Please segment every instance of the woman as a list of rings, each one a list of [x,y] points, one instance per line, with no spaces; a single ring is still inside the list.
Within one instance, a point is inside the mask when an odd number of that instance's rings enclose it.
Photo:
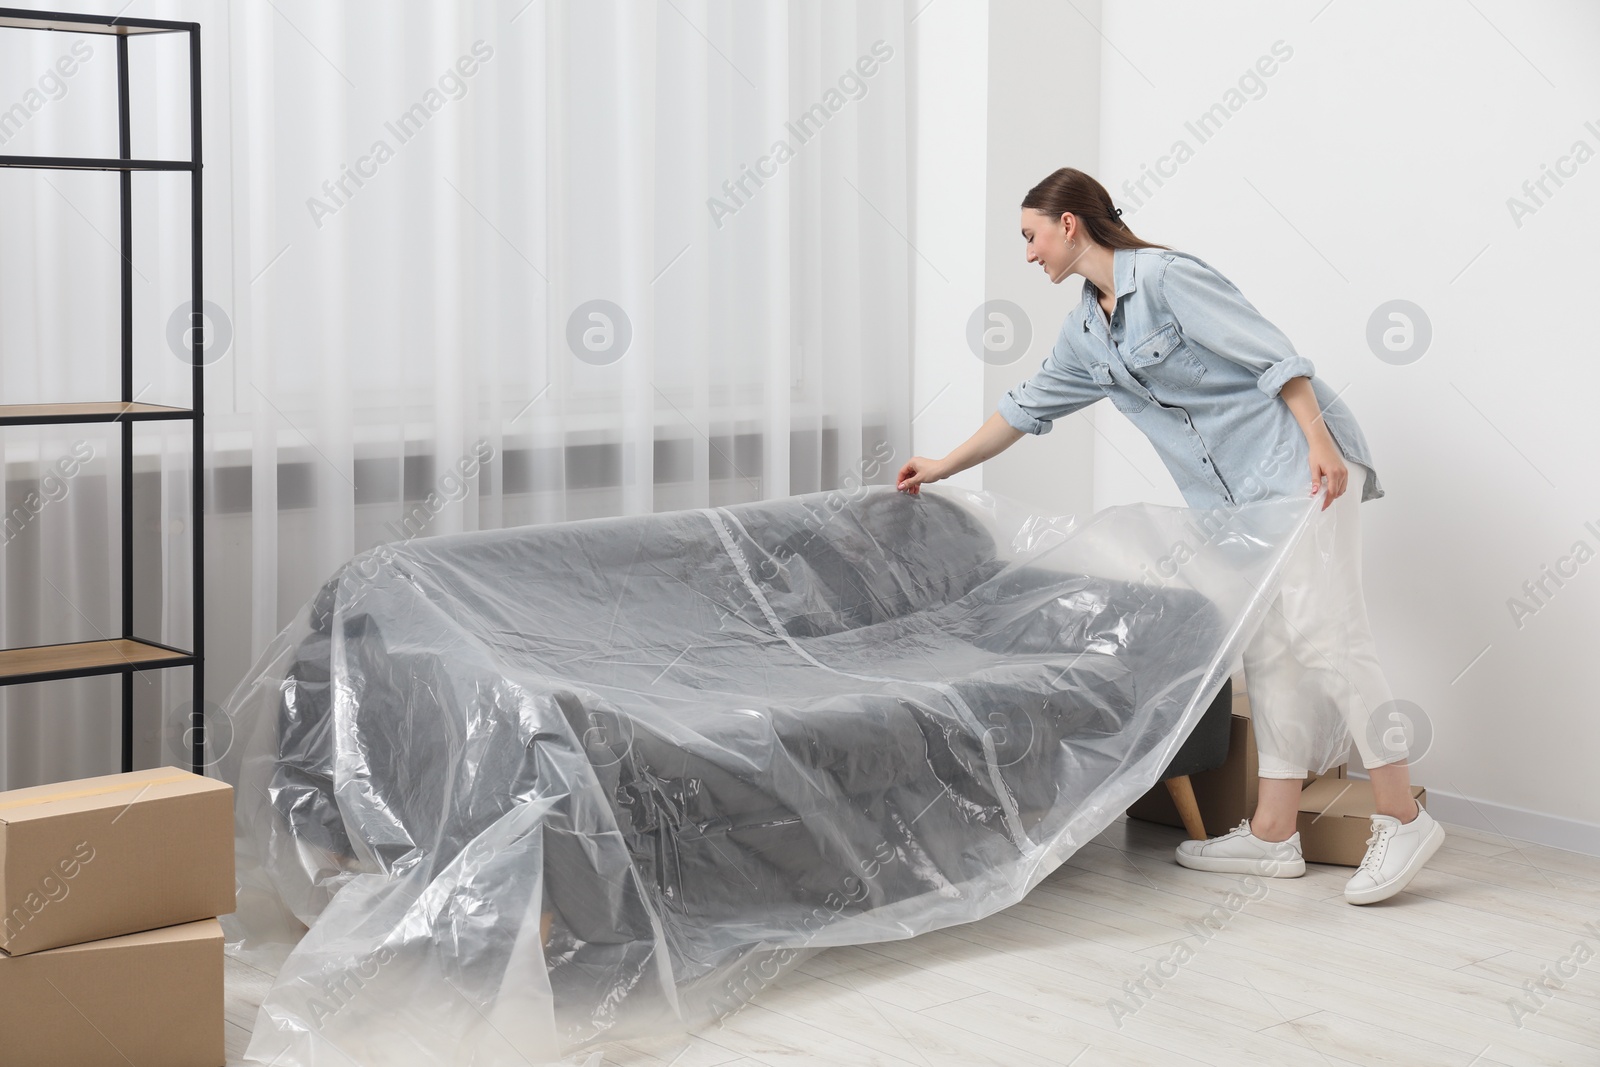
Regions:
[[[898,488],[911,493],[998,454],[1025,435],[1047,433],[1055,420],[1107,397],[1149,437],[1191,508],[1233,507],[1259,499],[1324,492],[1310,525],[1286,563],[1281,588],[1242,657],[1258,746],[1260,783],[1256,813],[1226,835],[1178,845],[1177,862],[1198,870],[1294,877],[1306,871],[1296,827],[1300,789],[1314,761],[1320,774],[1342,758],[1353,736],[1371,780],[1376,804],[1366,855],[1344,890],[1347,901],[1363,905],[1400,893],[1443,842],[1444,830],[1413,800],[1403,741],[1381,720],[1392,699],[1374,649],[1361,590],[1359,503],[1384,496],[1359,426],[1343,401],[1314,375],[1314,367],[1222,274],[1192,255],[1141,240],[1125,225],[1104,186],[1082,171],[1062,167],[1030,191],[1022,202],[1021,226],[1029,262],[1038,262],[1054,284],[1075,273],[1085,278],[1081,299],[1037,373],[1002,396],[997,412],[966,442],[938,461],[915,456],[899,471]],[[1336,710],[1319,721],[1310,709],[1319,703]],[[1353,476],[1361,494],[1347,493]]]

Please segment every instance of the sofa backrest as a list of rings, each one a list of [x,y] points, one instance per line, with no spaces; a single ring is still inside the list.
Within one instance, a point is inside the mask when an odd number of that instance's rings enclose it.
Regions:
[[[766,622],[714,523],[720,519],[752,580],[792,636],[818,636],[860,627],[950,602],[1001,569],[992,536],[968,510],[931,492],[914,497],[886,486],[868,486],[853,498],[829,491],[711,509],[591,519],[417,539],[395,551],[402,566],[413,560],[429,580],[482,585],[463,601],[483,606],[483,626],[498,628],[494,604],[509,600],[505,628],[526,630],[522,603],[529,599],[593,604],[596,625],[614,625],[611,612],[631,611],[626,625],[636,641],[669,643],[686,633],[720,629],[723,616],[732,613],[761,628]],[[326,584],[312,607],[312,628],[325,632],[335,593],[372,570],[370,553],[351,562]],[[563,611],[562,627],[572,626],[571,611]]]
[[[727,506],[722,510],[736,520],[747,542],[739,547],[750,551],[750,574],[792,637],[820,636],[853,629],[949,603],[1001,569],[993,537],[968,510],[931,492],[913,497],[886,486],[867,486],[852,500],[836,492],[812,493],[784,499]]]

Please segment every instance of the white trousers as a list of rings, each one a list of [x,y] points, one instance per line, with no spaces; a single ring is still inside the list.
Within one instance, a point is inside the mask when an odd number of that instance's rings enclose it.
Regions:
[[[1352,737],[1366,769],[1407,758],[1402,733],[1384,729],[1393,697],[1377,658],[1362,590],[1359,506],[1368,469],[1346,458],[1349,475],[1347,490],[1324,510],[1320,506],[1285,564],[1282,582],[1260,627],[1242,656],[1261,777],[1304,779],[1313,769],[1320,774],[1346,761]]]

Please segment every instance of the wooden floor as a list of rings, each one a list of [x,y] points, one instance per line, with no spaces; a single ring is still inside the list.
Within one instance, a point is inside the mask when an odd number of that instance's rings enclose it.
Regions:
[[[1600,1064],[1600,860],[1450,825],[1445,845],[1402,895],[1359,908],[1341,898],[1352,868],[1312,865],[1301,879],[1260,879],[1256,891],[1242,878],[1179,868],[1172,856],[1183,831],[1122,818],[1038,886],[1023,902],[987,919],[905,940],[826,950],[784,977],[740,1011],[698,1034],[605,1048],[605,1063],[617,1067],[905,1066],[1126,1067],[1169,1064],[1442,1067],[1592,1067]],[[229,960],[229,1064],[239,1063],[267,977]],[[1123,985],[1146,977],[1150,995],[1135,1002]],[[1523,983],[1531,980],[1551,990],[1536,1001]],[[1193,932],[1210,915],[1210,935]],[[1510,1005],[1524,1005],[1519,1028]]]

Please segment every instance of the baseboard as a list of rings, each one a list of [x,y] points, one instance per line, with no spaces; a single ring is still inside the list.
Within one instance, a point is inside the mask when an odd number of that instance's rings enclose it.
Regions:
[[[1440,790],[1422,781],[1427,787],[1427,811],[1438,820],[1489,833],[1600,858],[1600,825],[1554,815],[1466,797]],[[1359,769],[1359,763],[1353,761],[1346,775],[1351,778],[1369,779],[1369,775]]]

